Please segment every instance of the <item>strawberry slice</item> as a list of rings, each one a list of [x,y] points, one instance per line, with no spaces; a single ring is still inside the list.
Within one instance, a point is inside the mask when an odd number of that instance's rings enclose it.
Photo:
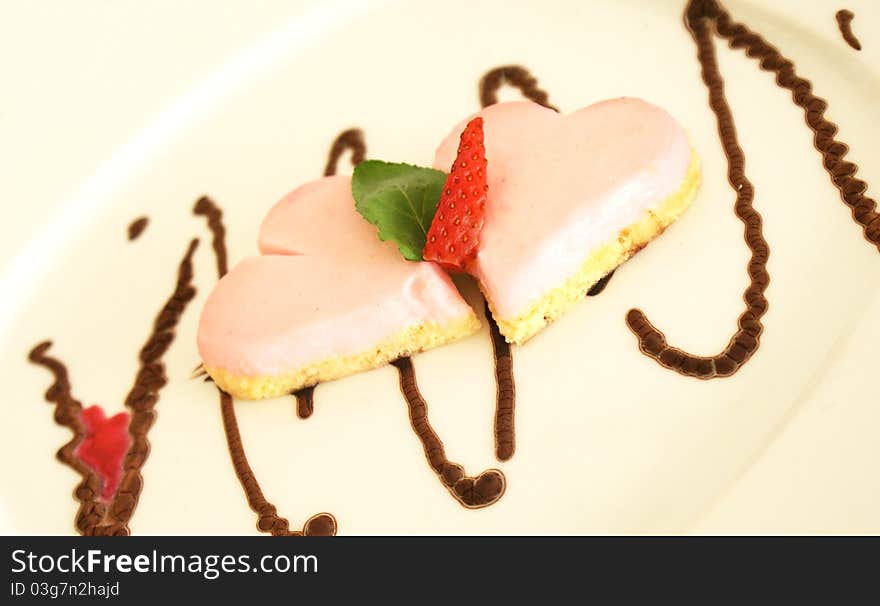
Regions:
[[[128,412],[121,412],[108,419],[100,405],[93,405],[80,411],[80,418],[85,428],[85,436],[74,452],[79,459],[98,474],[102,481],[101,499],[108,503],[113,497],[122,479],[124,458],[131,444],[131,438],[128,431],[129,417]]]
[[[433,220],[427,234],[427,239],[423,254],[424,260],[437,262],[449,271],[466,271],[467,265],[475,258],[480,240],[480,234],[483,227],[488,188],[487,179],[487,162],[484,142],[483,119],[478,116],[469,122],[462,133],[456,157],[448,176]]]

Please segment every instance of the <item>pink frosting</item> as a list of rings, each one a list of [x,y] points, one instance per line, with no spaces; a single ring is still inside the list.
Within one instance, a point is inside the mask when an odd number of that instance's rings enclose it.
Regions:
[[[690,146],[684,131],[666,111],[637,98],[622,98],[604,101],[563,116],[530,101],[495,104],[474,115],[483,116],[487,152],[489,193],[481,245],[472,269],[500,318],[515,317],[546,292],[577,272],[590,250],[603,244],[674,192],[684,180],[690,161]],[[459,137],[467,120],[458,125],[438,147],[433,166],[447,172],[455,158]]]
[[[367,349],[410,326],[431,321],[445,324],[472,313],[447,275],[433,263],[406,262],[393,244],[379,242],[375,229],[356,212],[350,190],[350,178],[337,175],[309,183],[286,195],[268,214],[260,230],[259,243],[262,256],[246,259],[234,267],[215,287],[203,308],[198,331],[198,348],[205,364],[245,376],[277,375],[333,355],[355,354]]]

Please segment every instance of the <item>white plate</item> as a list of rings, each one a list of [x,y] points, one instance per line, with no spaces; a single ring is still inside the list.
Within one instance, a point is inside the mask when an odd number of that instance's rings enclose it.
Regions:
[[[694,206],[679,223],[619,271],[604,294],[586,301],[514,355],[517,390],[517,454],[500,466],[492,455],[494,384],[487,332],[415,358],[418,379],[449,456],[472,472],[499,465],[509,485],[500,503],[480,511],[465,510],[450,498],[425,463],[391,367],[319,386],[313,418],[297,420],[291,398],[236,406],[247,453],[268,498],[297,526],[319,510],[336,514],[340,533],[879,532],[880,504],[876,345],[880,329],[880,256],[863,239],[822,168],[800,111],[753,61],[719,44],[719,60],[771,250],[769,304],[760,352],[733,378],[701,383],[666,371],[639,353],[622,317],[631,306],[642,307],[676,345],[708,355],[724,347],[741,309],[747,256],[715,128],[679,1],[507,2],[269,3],[259,15],[242,6],[205,20],[195,8],[167,26],[174,9],[158,4],[142,13],[40,13],[35,7],[6,39],[3,56],[19,58],[11,73],[23,83],[0,111],[3,208],[11,215],[0,227],[4,249],[0,358],[6,406],[0,437],[7,466],[2,498],[5,531],[19,533],[71,533],[77,476],[52,458],[70,432],[54,424],[42,395],[51,381],[45,370],[26,363],[26,352],[41,339],[53,339],[53,353],[68,363],[76,396],[117,412],[136,371],[136,355],[157,310],[173,288],[176,266],[191,236],[203,239],[195,261],[199,296],[185,315],[166,361],[170,383],[161,393],[143,493],[130,527],[134,533],[252,533],[255,523],[229,462],[215,391],[188,376],[198,359],[194,341],[198,311],[215,278],[207,230],[189,211],[199,194],[209,193],[226,211],[231,260],[251,255],[262,214],[287,190],[320,174],[329,144],[338,132],[354,124],[365,130],[370,157],[426,164],[448,128],[477,107],[476,81],[489,67],[518,62],[531,69],[556,105],[568,111],[612,95],[639,95],[668,109],[686,126],[704,163],[704,185]],[[865,50],[858,54],[842,41],[830,2],[781,1],[768,10],[756,2],[728,0],[728,10],[781,48],[826,99],[864,179],[880,179],[878,48],[870,34],[880,26],[880,12],[871,1],[849,2]],[[64,37],[48,55],[29,42],[38,29],[104,33],[91,64],[64,57]],[[144,236],[128,244],[125,227],[141,213],[151,218]],[[116,84],[84,89],[78,81]],[[784,172],[769,168],[783,157]]]

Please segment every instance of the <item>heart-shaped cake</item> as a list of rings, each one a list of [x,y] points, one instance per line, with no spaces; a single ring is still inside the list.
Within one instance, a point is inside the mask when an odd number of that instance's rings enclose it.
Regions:
[[[447,274],[434,263],[405,261],[391,242],[379,242],[372,227],[356,212],[349,177],[328,177],[303,185],[280,200],[263,221],[259,238],[260,256],[245,259],[220,280],[204,304],[198,331],[198,347],[206,370],[219,387],[234,396],[249,399],[274,397],[305,387],[383,365],[397,358],[463,338],[480,328],[473,310],[465,303]]]
[[[405,260],[387,237],[402,238],[398,223],[403,214],[411,218],[407,226],[420,228],[413,242],[429,243],[433,255],[447,267],[469,270],[479,281],[501,333],[510,342],[523,343],[580,299],[594,284],[663,231],[691,203],[699,183],[699,166],[682,128],[667,112],[638,99],[622,98],[598,103],[565,116],[532,102],[501,103],[487,108],[452,131],[437,150],[434,167],[451,170],[434,206],[426,206],[427,189],[414,201],[394,176],[373,190],[360,185],[375,171],[356,169],[354,195],[350,177],[328,177],[303,185],[282,199],[266,216],[259,235],[260,256],[244,260],[219,282],[203,308],[197,340],[205,368],[219,387],[235,396],[253,399],[271,397],[375,367],[403,356],[468,336],[480,327],[476,317],[438,263]],[[394,192],[394,197],[381,200],[385,215],[363,199],[353,200],[365,191]],[[398,249],[413,259],[420,258],[411,241]],[[395,171],[426,171],[409,165],[396,165]],[[459,220],[474,223],[453,236]],[[375,162],[362,164],[383,171]],[[379,225],[379,239],[370,222]]]
[[[495,104],[474,115],[483,118],[488,169],[488,200],[479,250],[469,269],[479,282],[502,334],[510,342],[522,344],[578,301],[599,280],[657,236],[685,210],[694,197],[699,185],[699,166],[683,129],[666,111],[637,98],[622,98],[604,101],[565,115],[529,101]],[[464,121],[450,133],[436,151],[434,168],[448,170],[456,156],[460,134],[468,121]]]

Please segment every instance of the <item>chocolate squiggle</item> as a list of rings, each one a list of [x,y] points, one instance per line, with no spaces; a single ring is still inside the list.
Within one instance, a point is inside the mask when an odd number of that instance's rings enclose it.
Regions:
[[[308,418],[313,414],[314,406],[313,394],[315,386],[311,386],[299,390],[293,393],[296,399],[297,405],[296,411],[299,418],[304,419]]]
[[[853,12],[849,10],[843,9],[837,12],[835,16],[842,36],[849,46],[856,50],[861,50],[861,44],[859,40],[853,32],[851,23],[855,16]]]
[[[463,506],[471,508],[478,508],[490,505],[502,496],[506,484],[503,474],[497,470],[485,471],[478,478],[466,477],[461,466],[448,461],[445,456],[442,442],[429,424],[426,402],[419,392],[411,359],[406,357],[393,362],[400,372],[401,388],[409,405],[411,423],[424,448],[429,464],[439,476],[444,485]],[[508,460],[513,454],[515,445],[513,416],[515,396],[512,362],[509,345],[502,338],[487,306],[486,316],[490,324],[493,347],[497,388],[495,425],[496,457],[500,460]],[[366,146],[361,131],[353,129],[340,133],[331,148],[324,176],[336,175],[339,157],[346,146],[353,149],[351,161],[354,167],[365,157]],[[296,392],[298,417],[305,418],[311,415],[313,408],[313,388],[307,388]]]
[[[510,460],[515,451],[515,381],[512,368],[512,356],[510,348],[502,336],[487,304],[486,315],[492,337],[497,389],[494,429],[496,457],[502,461]],[[485,108],[498,102],[497,92],[505,83],[518,88],[524,97],[559,113],[559,109],[550,103],[548,93],[538,86],[538,81],[527,68],[519,65],[507,65],[491,69],[479,80],[478,87],[481,106]],[[602,291],[612,276],[611,272],[590,289],[586,295],[595,296]]]
[[[496,412],[494,426],[496,457],[502,461],[510,460],[515,450],[514,414],[515,402],[515,385],[512,368],[512,357],[509,346],[502,337],[487,305],[486,316],[490,326],[490,333],[492,338],[497,389],[496,396]],[[365,158],[366,146],[361,130],[351,129],[340,134],[331,146],[324,176],[331,176],[336,174],[339,157],[346,148],[352,149],[351,163],[354,167]],[[514,73],[520,83],[526,82],[525,89],[532,95],[536,95],[546,103],[547,94],[536,88],[536,80],[530,76],[525,68],[517,67],[504,67],[490,71],[482,80],[494,82],[496,90],[501,84],[502,80],[490,74],[506,71]],[[294,393],[297,400],[297,413],[300,418],[308,418],[313,412],[313,387],[309,387]]]
[[[138,238],[146,228],[150,219],[145,216],[141,216],[130,223],[127,230],[128,240],[132,241]]]
[[[326,512],[314,515],[307,520],[302,531],[290,531],[288,520],[277,515],[277,508],[265,498],[246,457],[235,413],[232,397],[218,388],[224,430],[233,467],[245,493],[249,506],[258,516],[257,526],[258,530],[277,536],[331,536],[336,534],[337,524],[334,516]],[[227,249],[225,241],[225,230],[222,211],[208,196],[200,198],[193,210],[194,214],[207,217],[209,230],[212,234],[212,247],[217,261],[218,279],[223,277],[227,270]]]
[[[192,239],[187,252],[179,266],[177,283],[173,292],[154,321],[153,331],[140,352],[140,367],[134,383],[125,401],[125,406],[131,410],[129,433],[133,441],[123,463],[124,474],[111,508],[111,514],[128,534],[127,524],[135,508],[142,488],[143,480],[140,471],[147,458],[149,451],[148,432],[156,418],[155,407],[158,401],[160,391],[167,383],[163,358],[175,337],[175,329],[188,305],[196,295],[196,288],[192,285],[193,273],[192,257],[199,243],[199,239]]]
[[[515,450],[515,384],[513,372],[513,361],[510,346],[502,336],[498,327],[491,314],[488,303],[485,304],[485,315],[489,324],[495,364],[496,388],[496,411],[494,423],[495,451],[497,460],[506,461],[513,457]]]
[[[222,418],[230,455],[235,472],[243,488],[250,507],[258,515],[257,528],[262,532],[269,533],[274,536],[332,536],[336,534],[337,524],[334,516],[326,512],[314,515],[305,522],[302,531],[290,531],[289,522],[286,518],[278,516],[276,507],[265,498],[245,454],[235,414],[232,396],[218,389],[220,398]]]
[[[67,368],[61,361],[45,354],[52,345],[52,341],[45,341],[34,347],[27,358],[33,363],[43,366],[53,374],[54,381],[45,394],[46,401],[55,404],[54,420],[57,424],[69,428],[73,435],[70,441],[57,451],[56,458],[79,474],[82,479],[74,492],[74,497],[80,504],[75,520],[75,526],[81,534],[96,534],[97,523],[105,518],[106,504],[99,502],[102,483],[100,477],[74,454],[76,449],[85,436],[85,429],[80,416],[83,404],[72,395]]]
[[[508,460],[513,456],[515,449],[514,415],[515,403],[515,383],[512,368],[512,357],[509,346],[503,338],[487,306],[486,313],[492,337],[495,361],[497,392],[496,413],[494,426],[496,457],[502,461]],[[549,103],[549,97],[547,92],[538,87],[538,81],[527,68],[517,65],[508,65],[495,68],[489,71],[481,78],[478,87],[481,104],[484,108],[498,102],[497,91],[505,84],[509,84],[520,89],[522,95],[526,98],[558,112],[558,108]],[[586,296],[596,296],[604,290],[615,272],[611,271],[588,290]]]
[[[225,228],[222,218],[222,211],[211,199],[206,196],[202,196],[196,203],[193,208],[193,214],[204,216],[207,220],[209,228],[213,235],[212,242],[212,246],[217,266],[218,277],[224,276],[228,270],[227,250],[225,244]]]
[[[723,351],[713,356],[697,356],[668,345],[664,335],[653,326],[641,310],[631,308],[626,317],[627,324],[637,337],[641,351],[665,367],[684,375],[704,379],[730,376],[749,360],[759,346],[759,341],[763,328],[761,320],[769,305],[764,293],[770,281],[766,266],[769,255],[769,246],[763,235],[761,215],[753,208],[754,188],[746,176],[744,152],[739,144],[732,112],[724,93],[724,83],[718,67],[712,37],[712,25],[717,17],[717,4],[691,1],[684,19],[696,44],[703,80],[708,89],[710,106],[716,117],[721,145],[727,159],[729,181],[736,196],[734,212],[744,225],[745,241],[751,252],[748,270],[751,281],[743,296],[746,308],[738,319],[738,328]]]
[[[696,43],[704,81],[709,89],[710,104],[717,117],[722,146],[728,159],[729,181],[737,194],[736,213],[746,225],[746,240],[753,254],[748,269],[752,281],[744,296],[748,308],[739,318],[739,329],[724,352],[714,357],[695,356],[667,345],[664,335],[654,327],[640,310],[631,310],[626,317],[628,325],[638,337],[641,350],[664,366],[686,375],[706,379],[732,375],[757,351],[762,327],[760,320],[767,308],[767,301],[763,294],[769,282],[766,266],[769,248],[762,235],[760,215],[752,208],[753,188],[744,173],[744,154],[738,144],[732,114],[723,92],[723,81],[717,63],[711,38],[713,30],[733,48],[744,49],[748,56],[758,61],[761,69],[775,73],[777,85],[791,91],[794,104],[804,110],[807,126],[814,132],[814,146],[821,154],[824,166],[843,201],[851,210],[854,221],[862,227],[865,239],[880,249],[880,213],[876,213],[876,202],[865,194],[868,184],[856,177],[857,165],[844,160],[849,146],[834,138],[838,127],[823,116],[828,102],[812,94],[812,82],[797,75],[793,63],[759,35],[740,23],[735,23],[717,0],[691,0],[685,12],[685,22]]]
[[[56,380],[46,393],[46,400],[56,404],[55,419],[57,423],[70,429],[75,436],[57,452],[58,459],[79,473],[83,478],[73,494],[81,504],[75,519],[75,527],[82,535],[130,535],[128,524],[135,510],[143,485],[141,469],[149,454],[148,432],[156,418],[155,408],[162,388],[167,382],[162,358],[174,340],[176,327],[187,306],[197,293],[192,283],[193,276],[192,258],[199,241],[193,238],[179,267],[177,283],[173,292],[154,321],[153,330],[141,350],[139,356],[140,365],[134,383],[124,402],[131,415],[128,429],[132,442],[123,462],[123,476],[116,492],[108,504],[99,500],[101,482],[97,475],[75,456],[74,451],[85,435],[85,429],[80,419],[81,403],[72,396],[66,368],[59,360],[45,355],[51,344],[48,340],[36,346],[29,354],[29,360],[50,370]]]
[[[498,102],[497,92],[505,83],[520,89],[523,96],[534,102],[558,112],[558,108],[549,103],[548,93],[538,87],[538,81],[525,67],[517,65],[507,65],[495,68],[486,73],[480,80],[478,87],[481,106],[485,108]]]
[[[351,162],[352,166],[356,166],[365,159],[366,151],[366,145],[364,140],[362,131],[356,128],[352,128],[342,132],[335,140],[331,147],[325,167],[324,176],[331,176],[335,175],[337,171],[338,161],[341,155],[348,149],[351,153]]]
[[[814,134],[814,146],[820,154],[826,171],[845,204],[850,208],[854,221],[862,227],[865,239],[880,250],[880,213],[876,212],[877,203],[865,194],[868,184],[856,177],[857,165],[844,159],[848,152],[848,146],[834,137],[838,130],[838,126],[824,117],[828,105],[827,101],[813,94],[811,81],[797,75],[793,63],[759,35],[740,23],[733,22],[729,14],[714,0],[692,1],[688,13],[690,21],[714,21],[718,34],[729,42],[730,47],[744,49],[748,57],[758,60],[761,69],[775,73],[777,85],[792,92],[793,103],[804,111],[806,124]]]
[[[407,402],[412,427],[422,443],[425,455],[431,468],[435,471],[444,485],[461,504],[468,508],[481,508],[491,505],[501,498],[506,488],[505,476],[500,470],[492,469],[486,470],[476,477],[466,476],[461,465],[452,462],[446,457],[443,443],[429,423],[427,412],[427,405],[418,387],[412,362],[409,357],[403,357],[391,363],[398,369],[401,390]]]
[[[604,291],[615,272],[613,269],[612,271],[605,275],[590,288],[586,294],[589,296],[596,296],[600,294]]]

